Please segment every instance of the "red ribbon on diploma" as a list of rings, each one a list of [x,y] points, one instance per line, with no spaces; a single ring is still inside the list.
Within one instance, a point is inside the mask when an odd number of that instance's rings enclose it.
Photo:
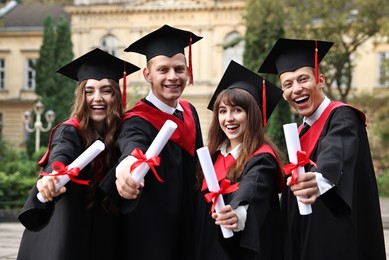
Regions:
[[[53,171],[57,171],[57,173],[53,174],[42,171],[41,176],[55,176],[68,175],[69,179],[74,182],[80,184],[85,185],[89,185],[90,180],[84,180],[76,179],[75,177],[79,176],[80,168],[76,167],[70,169],[61,162],[57,161],[56,161],[52,163],[52,169]]]
[[[144,162],[148,164],[148,165],[159,182],[163,183],[164,181],[165,180],[161,179],[156,170],[154,166],[159,166],[160,164],[160,157],[156,156],[149,159],[147,159],[145,155],[143,153],[139,148],[135,148],[132,152],[131,155],[138,159],[136,162],[131,165],[130,171],[132,171],[137,167]]]
[[[299,166],[303,167],[304,166],[307,164],[309,164],[315,166],[317,169],[317,165],[307,157],[307,155],[305,151],[297,151],[297,163],[291,163],[283,166],[283,169],[285,173],[285,175],[289,175],[292,173],[291,179],[291,183],[292,185],[296,183],[298,175],[298,173],[296,170]]]
[[[208,203],[212,201],[213,199],[213,203],[211,208],[210,213],[214,212],[215,207],[218,200],[219,195],[231,193],[239,189],[238,184],[239,186],[239,182],[232,185],[231,186],[231,182],[229,180],[223,179],[220,184],[220,187],[219,191],[206,193],[204,196],[206,200]]]

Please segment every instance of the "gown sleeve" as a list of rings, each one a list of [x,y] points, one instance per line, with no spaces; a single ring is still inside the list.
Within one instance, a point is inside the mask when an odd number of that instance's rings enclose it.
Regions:
[[[333,112],[320,137],[317,148],[314,153],[314,160],[317,166],[309,169],[309,171],[318,172],[336,186],[321,196],[321,199],[329,206],[332,211],[335,210],[339,212],[350,212],[352,208],[352,204],[353,198],[352,193],[354,180],[358,158],[360,155],[360,150],[364,148],[362,144],[361,135],[365,130],[362,122],[355,111],[348,107],[340,107]]]
[[[246,248],[259,252],[259,245],[264,243],[261,239],[271,236],[266,234],[267,230],[273,229],[273,225],[279,217],[280,213],[276,181],[279,169],[278,170],[278,165],[273,156],[269,154],[259,154],[250,159],[245,168],[244,172],[239,181],[239,189],[230,195],[230,201],[228,202],[233,208],[237,208],[238,206],[248,204],[247,216],[245,228],[240,235],[240,246]]]
[[[116,143],[121,155],[119,162],[131,154],[131,153],[135,148],[139,148],[144,153],[145,153],[153,140],[149,140],[149,138],[153,133],[149,132],[150,124],[142,118],[136,116],[124,121],[119,131],[118,137]],[[137,206],[142,193],[142,189],[137,199],[131,200],[127,200],[121,197],[120,196],[117,191],[115,182],[116,180],[116,168],[117,164],[112,168],[101,183],[100,186],[103,190],[108,196],[112,202],[118,206],[123,214],[127,214],[135,210]]]
[[[65,166],[69,164],[81,154],[82,150],[82,144],[78,132],[73,126],[65,125],[60,125],[53,135],[50,150],[50,154],[48,164],[44,167],[43,171],[48,172],[52,172],[51,164],[56,161],[62,162]],[[47,225],[54,211],[56,201],[60,199],[61,195],[53,200],[53,201],[45,203],[40,202],[37,198],[38,191],[35,183],[18,218],[21,223],[28,229],[32,231],[38,231]]]

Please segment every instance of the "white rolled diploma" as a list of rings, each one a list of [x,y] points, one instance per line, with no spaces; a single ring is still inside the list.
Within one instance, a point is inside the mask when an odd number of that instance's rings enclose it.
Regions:
[[[147,160],[154,157],[159,155],[161,151],[164,147],[177,127],[176,123],[170,120],[166,120],[163,126],[153,141],[148,149],[145,154],[145,156]],[[142,180],[150,169],[149,165],[145,162],[143,162],[134,169],[132,173],[132,178],[138,183]]]
[[[204,147],[197,149],[197,152],[199,159],[203,172],[209,191],[214,192],[216,192],[220,190],[220,188],[216,175],[210,154],[208,148],[209,147]],[[221,208],[225,206],[224,200],[222,195],[219,195],[218,198],[215,208],[216,212],[219,213]],[[222,233],[224,238],[229,238],[233,236],[233,231],[230,230],[222,226],[221,227]]]
[[[297,151],[301,151],[301,147],[298,133],[297,124],[295,123],[289,123],[291,124],[287,124],[283,125],[284,132],[287,148],[289,159],[291,163],[297,163]],[[312,209],[310,204],[305,204],[299,201],[299,197],[297,197],[298,206],[300,214],[301,215],[307,215],[312,213]],[[301,166],[297,166],[299,167],[293,171],[297,171],[297,175],[304,174],[305,174],[305,169]]]
[[[98,155],[105,149],[105,146],[103,142],[99,140],[97,140],[91,145],[81,154],[70,164],[69,163],[68,168],[69,170],[76,167],[80,169],[80,171],[87,165]],[[58,176],[58,181],[59,182],[55,183],[55,188],[57,192],[62,186],[63,186],[68,183],[70,179],[68,175],[60,175],[62,176]],[[41,193],[37,193],[37,197],[43,204],[45,201]]]

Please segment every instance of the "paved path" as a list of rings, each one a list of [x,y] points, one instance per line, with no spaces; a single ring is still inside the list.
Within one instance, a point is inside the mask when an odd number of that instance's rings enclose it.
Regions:
[[[20,241],[24,228],[20,223],[0,223],[0,260],[12,260],[16,259],[17,253],[19,247]]]
[[[16,258],[19,245],[20,241],[24,228],[21,224],[17,222],[15,223],[0,223],[0,260],[15,260]],[[381,202],[381,207],[385,239],[387,259],[389,260],[389,198],[382,198],[380,202]]]

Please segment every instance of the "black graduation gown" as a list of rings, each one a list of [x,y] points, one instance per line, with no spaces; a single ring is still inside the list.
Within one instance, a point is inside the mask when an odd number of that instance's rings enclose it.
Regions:
[[[155,167],[158,175],[165,181],[161,184],[150,170],[145,177],[145,186],[137,200],[127,200],[121,199],[124,216],[120,225],[121,230],[120,243],[118,248],[120,255],[119,259],[154,260],[175,260],[190,259],[194,256],[193,226],[195,195],[195,184],[196,180],[195,169],[195,150],[190,154],[170,139],[160,153],[160,166]],[[135,148],[139,148],[145,153],[159,131],[148,121],[138,116],[133,116],[122,123],[117,142],[124,160]],[[197,113],[194,107],[189,105],[193,115],[193,119],[183,117],[184,121],[194,119],[194,126],[196,130],[195,149],[203,146],[199,121]],[[116,189],[114,179],[104,180],[102,185],[105,190]],[[172,116],[165,113],[160,113],[161,120],[171,119]],[[143,99],[144,104],[155,109],[150,103]],[[114,168],[110,173],[110,177],[115,176]],[[183,134],[180,138],[187,138]]]
[[[279,197],[277,190],[277,177],[279,169],[279,165],[271,154],[257,154],[249,160],[239,181],[240,182],[238,190],[230,194],[223,195],[226,204],[236,208],[240,205],[248,204],[247,217],[244,230],[239,232],[235,232],[232,238],[225,239],[222,235],[220,227],[216,225],[209,213],[211,204],[206,204],[205,198],[199,199],[197,216],[197,245],[198,243],[196,259],[201,260],[227,260],[231,259],[240,260],[277,260],[282,259],[282,241]]]
[[[312,206],[312,214],[304,216],[299,214],[296,198],[291,192],[289,188],[285,189],[282,199],[282,211],[286,242],[285,259],[302,260],[342,260],[346,259],[351,260],[386,259],[381,216],[375,175],[372,163],[366,130],[362,121],[352,108],[343,106],[332,111],[323,128],[316,146],[310,158],[318,167],[306,166],[306,171],[320,172],[336,186],[318,198]]]
[[[17,260],[62,260],[115,259],[115,247],[117,235],[117,227],[118,215],[106,212],[100,204],[103,197],[101,189],[96,191],[93,207],[86,209],[86,196],[89,186],[77,184],[70,181],[66,185],[67,191],[52,202],[42,203],[36,198],[38,191],[35,185],[31,191],[19,217],[20,222],[26,227],[22,237]],[[43,170],[51,173],[51,164],[55,161],[59,161],[67,165],[74,161],[85,149],[75,127],[67,125],[61,125],[55,131],[53,135],[49,160],[47,165]],[[77,178],[88,179],[85,175],[89,169],[85,168]]]

